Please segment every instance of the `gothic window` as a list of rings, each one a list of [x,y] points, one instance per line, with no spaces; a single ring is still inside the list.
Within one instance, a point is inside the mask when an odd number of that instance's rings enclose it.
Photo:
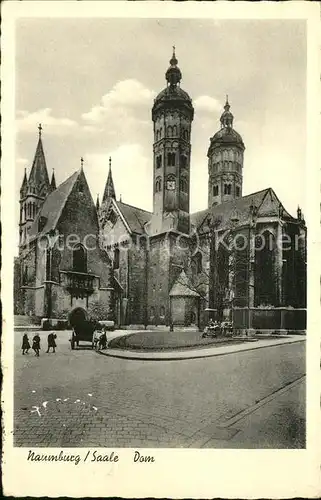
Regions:
[[[162,159],[161,155],[158,155],[156,158],[156,168],[160,168],[162,164]]]
[[[186,178],[184,177],[183,176],[180,180],[180,190],[185,193],[189,192],[188,191],[188,183]]]
[[[156,178],[155,187],[155,192],[160,192],[162,188],[162,179],[159,177]]]
[[[115,212],[113,211],[111,211],[108,217],[108,219],[114,227],[115,223],[116,225],[117,220],[117,216]]]
[[[255,305],[276,305],[276,276],[274,266],[274,258],[275,242],[274,237],[270,232],[266,231],[264,233],[256,237],[255,242]]]
[[[175,153],[171,152],[169,152],[167,156],[167,160],[168,166],[175,166]]]
[[[167,178],[166,189],[169,190],[175,190],[176,186],[176,180],[174,175],[169,175]]]
[[[73,248],[73,271],[85,273],[87,272],[87,258],[85,249],[80,243]]]
[[[232,161],[229,161],[228,166],[229,164],[229,171],[232,171]]]
[[[223,152],[223,160],[227,160],[228,158],[228,152],[229,151],[225,150]]]
[[[203,268],[202,261],[202,255],[200,251],[198,251],[193,257],[193,267],[195,271],[196,274],[198,274],[202,273]]]
[[[23,283],[25,286],[28,282],[28,266],[25,266],[23,276]]]
[[[120,259],[120,251],[117,247],[114,252],[114,269],[119,269]]]
[[[51,279],[51,250],[52,249],[48,248],[46,250],[46,281],[50,281]]]
[[[175,124],[173,127],[173,137],[176,137],[177,135],[177,127]]]
[[[168,126],[167,131],[167,137],[173,137],[173,128],[170,126]]]
[[[163,317],[165,316],[165,307],[163,306],[161,306],[160,311],[160,316]]]
[[[213,196],[217,196],[219,193],[219,187],[218,185],[214,185],[213,188]]]
[[[187,142],[189,138],[188,130],[184,130],[183,135],[183,137]]]
[[[229,195],[231,194],[231,184],[224,184],[224,192],[225,196],[226,194]]]
[[[181,155],[180,162],[182,168],[186,168],[187,166],[187,157],[185,155]]]
[[[239,197],[240,195],[240,187],[238,186],[236,186],[236,197]]]

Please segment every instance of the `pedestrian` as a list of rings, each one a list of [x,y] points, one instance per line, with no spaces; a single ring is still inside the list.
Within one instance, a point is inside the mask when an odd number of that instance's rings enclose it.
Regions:
[[[54,349],[53,350],[53,353],[55,353],[56,343],[55,339],[57,338],[57,335],[52,332],[48,335],[47,342],[48,340],[48,347],[46,353],[49,353],[50,348]]]
[[[35,356],[39,357],[40,345],[40,337],[37,333],[33,338],[33,341],[32,348],[35,352]]]
[[[27,355],[30,348],[30,346],[29,339],[27,334],[25,334],[23,335],[22,344],[22,354],[24,355],[26,350],[26,353]]]

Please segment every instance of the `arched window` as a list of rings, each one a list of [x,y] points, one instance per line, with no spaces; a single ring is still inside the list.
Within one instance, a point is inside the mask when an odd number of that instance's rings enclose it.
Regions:
[[[162,179],[159,177],[156,178],[155,187],[155,192],[160,192],[162,188]]]
[[[231,184],[224,184],[224,194],[226,195],[230,195],[231,193]]]
[[[276,305],[276,280],[277,280],[274,263],[275,249],[275,237],[268,231],[264,231],[262,234],[257,236],[255,240],[255,305]]]
[[[180,182],[180,190],[185,193],[188,193],[188,183],[186,178],[185,177],[181,177]]]
[[[79,244],[74,247],[73,252],[73,270],[77,272],[87,273],[87,258],[85,248],[80,244]]]
[[[180,160],[180,164],[181,168],[186,168],[187,166],[187,156],[185,155],[181,155]]]
[[[185,129],[183,133],[183,137],[187,142],[189,138],[189,135],[188,130]]]
[[[170,126],[168,126],[167,129],[167,137],[173,137],[173,128]]]
[[[173,132],[172,130],[173,137],[176,137],[177,135],[177,127],[175,124],[173,127]]]
[[[240,187],[238,186],[236,186],[236,197],[239,197],[240,195]]]
[[[219,187],[218,185],[214,185],[213,188],[213,196],[217,196],[219,193]]]
[[[159,154],[156,158],[156,168],[160,168],[162,164],[162,156],[160,155]]]
[[[169,152],[167,156],[167,160],[168,166],[175,166],[175,153],[171,152]]]
[[[228,158],[228,152],[229,151],[225,150],[223,152],[223,160],[227,160]]]
[[[202,254],[199,250],[193,257],[192,262],[193,260],[192,265],[194,269],[196,274],[198,274],[202,273],[203,268],[202,261]]]
[[[176,189],[176,179],[174,175],[170,175],[167,177],[166,188],[166,189],[171,191]]]
[[[120,251],[117,247],[114,251],[114,269],[119,269],[120,261]]]

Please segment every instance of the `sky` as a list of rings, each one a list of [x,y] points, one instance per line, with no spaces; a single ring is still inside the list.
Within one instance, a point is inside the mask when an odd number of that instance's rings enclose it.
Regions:
[[[80,167],[80,157],[84,157],[84,170],[94,199],[103,192],[108,172],[108,157],[112,157],[112,169],[117,198],[121,195],[122,201],[148,210],[152,210],[153,127],[151,113],[154,97],[166,86],[165,75],[174,44],[179,66],[183,75],[181,86],[192,97],[195,113],[192,129],[191,182],[191,213],[207,207],[207,152],[210,138],[219,128],[219,119],[228,93],[234,120],[234,127],[242,136],[246,148],[244,159],[243,195],[269,187],[273,188],[287,210],[294,216],[298,205],[305,209],[306,133],[306,26],[303,20],[132,19],[39,19],[25,18],[16,22],[16,192],[17,200],[25,166],[30,171],[38,138],[38,123],[42,123],[42,134],[49,175],[54,167],[57,185]]]

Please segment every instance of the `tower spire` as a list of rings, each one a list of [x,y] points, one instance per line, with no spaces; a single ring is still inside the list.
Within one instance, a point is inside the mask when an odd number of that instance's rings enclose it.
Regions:
[[[99,211],[100,207],[99,194],[97,193],[96,208],[97,212]]]
[[[178,63],[178,59],[177,61],[175,50],[175,46],[173,46],[173,51],[172,56],[169,62],[170,62],[170,66],[166,72],[165,76],[167,81],[171,88],[172,87],[176,87],[180,82],[182,78],[182,74],[180,70],[177,65]]]
[[[83,171],[84,160],[82,156],[80,159],[80,163],[81,167],[80,165],[81,171]]]
[[[111,166],[112,162],[111,157],[109,157],[109,170],[104,192],[102,202],[105,202],[107,199],[111,198],[116,199],[116,195],[114,185]]]
[[[43,148],[42,139],[42,131],[43,129],[41,124],[38,124],[38,130],[39,136],[35,154],[29,177],[28,183],[30,187],[34,190],[34,192],[40,196],[45,196],[50,188],[49,177]]]
[[[224,127],[232,128],[234,116],[233,115],[230,111],[230,105],[228,99],[228,95],[226,95],[226,102],[224,106],[224,111],[222,114],[220,120],[222,129]]]

